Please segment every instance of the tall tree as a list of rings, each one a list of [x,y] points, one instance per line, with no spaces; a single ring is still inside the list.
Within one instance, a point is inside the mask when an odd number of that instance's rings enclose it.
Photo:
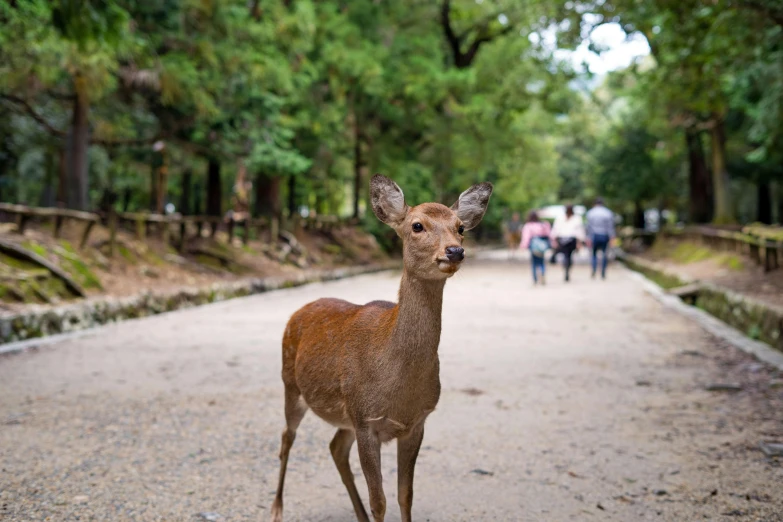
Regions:
[[[690,128],[685,128],[684,133],[688,155],[689,175],[689,219],[695,223],[706,223],[711,221],[712,211],[712,182],[704,155],[701,133]]]

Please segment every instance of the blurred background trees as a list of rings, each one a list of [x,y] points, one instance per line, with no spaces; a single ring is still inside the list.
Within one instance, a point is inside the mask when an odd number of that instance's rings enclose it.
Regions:
[[[587,203],[601,194],[631,222],[642,226],[645,209],[666,209],[691,222],[781,221],[783,200],[783,4],[780,0],[612,0],[589,2],[533,0],[441,0],[437,1],[303,0],[7,0],[0,3],[0,199],[27,204],[97,210],[113,204],[118,210],[176,211],[220,215],[234,208],[282,219],[297,212],[365,216],[368,176],[379,171],[398,180],[411,203],[433,200],[451,204],[463,188],[482,179],[494,182],[498,189],[484,227],[495,228],[506,212],[560,202]],[[597,77],[565,57],[562,51],[588,45],[598,53],[604,51],[590,37],[598,26],[611,23],[649,44],[650,53],[625,68]]]

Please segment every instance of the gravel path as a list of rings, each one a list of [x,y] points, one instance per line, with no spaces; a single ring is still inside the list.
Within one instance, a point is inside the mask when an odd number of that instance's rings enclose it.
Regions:
[[[559,270],[551,272],[548,287],[532,288],[526,264],[473,259],[446,287],[441,355],[443,392],[437,411],[430,416],[417,468],[414,509],[416,520],[446,521],[687,520],[783,520],[783,466],[757,449],[760,440],[783,441],[783,391],[779,374],[711,338],[700,329],[647,296],[626,270],[614,265],[606,282],[590,280],[585,267],[577,266],[571,285],[561,283]],[[201,520],[266,520],[276,484],[279,435],[283,427],[280,340],[286,320],[297,307],[324,295],[359,301],[395,298],[399,274],[384,273],[255,296],[101,328],[85,336],[25,353],[0,357],[0,520],[196,521]],[[286,521],[352,521],[352,508],[327,450],[334,430],[308,413],[292,451],[286,485]],[[397,520],[394,444],[382,450],[389,520]],[[741,392],[706,392],[706,383],[741,383]],[[366,504],[366,488],[361,480],[358,485]],[[355,447],[351,463],[359,475]]]

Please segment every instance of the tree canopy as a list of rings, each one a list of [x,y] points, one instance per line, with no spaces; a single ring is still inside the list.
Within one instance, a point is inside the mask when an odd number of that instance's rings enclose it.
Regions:
[[[466,186],[487,179],[498,186],[486,223],[495,225],[507,210],[523,210],[561,201],[586,203],[600,193],[629,217],[650,206],[673,209],[684,219],[721,222],[780,219],[783,129],[783,4],[778,0],[722,0],[708,4],[695,0],[613,0],[589,2],[534,0],[402,0],[398,2],[283,0],[54,0],[17,0],[0,5],[0,198],[30,204],[95,210],[109,204],[125,210],[149,209],[160,213],[168,202],[180,212],[221,214],[243,204],[253,213],[283,217],[297,212],[366,215],[366,184],[372,171],[386,173],[403,185],[411,202],[433,200],[451,204]],[[617,22],[629,35],[645,37],[652,53],[629,67],[597,79],[562,58],[562,50],[590,43],[595,26]]]

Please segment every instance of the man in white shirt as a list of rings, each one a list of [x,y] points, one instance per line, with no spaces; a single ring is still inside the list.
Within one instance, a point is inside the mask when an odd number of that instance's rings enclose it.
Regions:
[[[572,205],[567,205],[565,216],[558,216],[555,220],[551,235],[552,241],[555,245],[558,252],[562,253],[564,257],[565,280],[567,283],[570,279],[570,271],[572,264],[572,254],[578,247],[580,242],[584,242],[585,238],[585,233],[583,223],[581,217],[575,215]]]

